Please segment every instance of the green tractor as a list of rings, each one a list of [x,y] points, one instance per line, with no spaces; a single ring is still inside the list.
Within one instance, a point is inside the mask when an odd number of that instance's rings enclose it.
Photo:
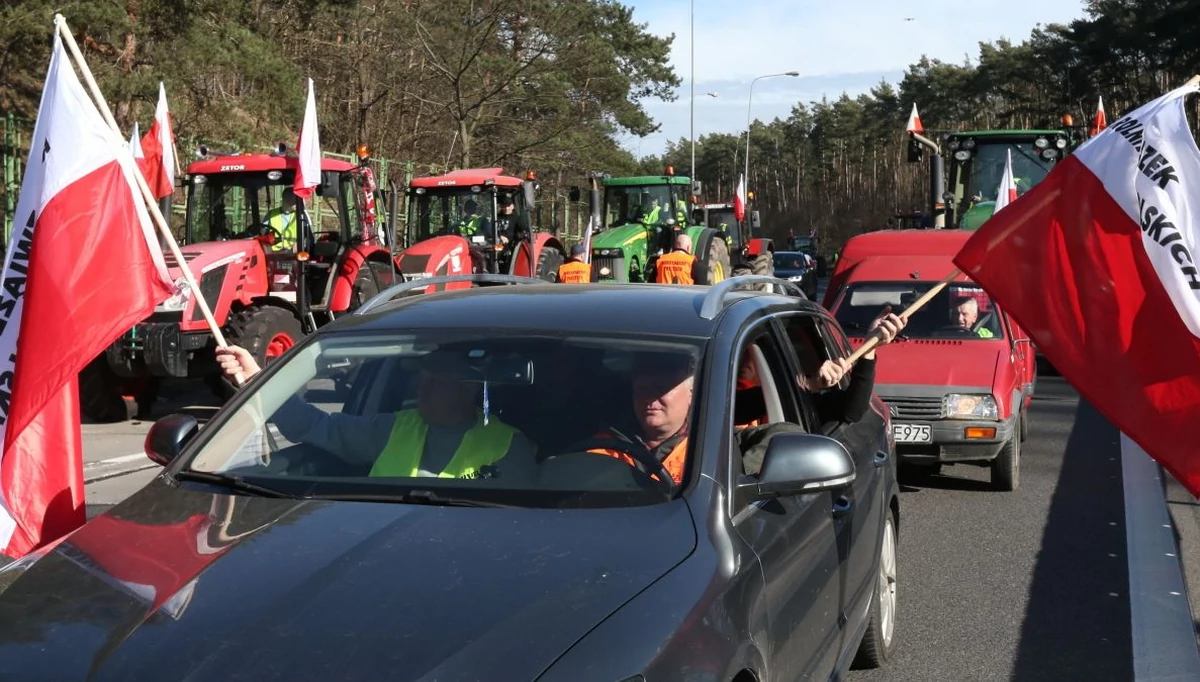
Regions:
[[[772,247],[768,239],[742,239],[743,231],[733,217],[732,206],[722,212],[723,205],[705,205],[698,203],[699,183],[692,183],[689,178],[674,175],[673,168],[669,166],[663,176],[610,177],[594,173],[591,203],[595,233],[591,240],[592,282],[655,282],[656,262],[660,256],[671,251],[677,235],[686,234],[691,238],[694,254],[704,264],[705,280],[696,284],[714,284],[736,274],[770,274],[773,270]]]
[[[931,200],[937,227],[977,230],[994,213],[996,194],[1003,176],[1007,155],[1011,152],[1013,174],[1018,195],[1022,195],[1048,175],[1056,163],[1077,148],[1085,138],[1065,115],[1063,128],[960,131],[942,134],[941,146],[921,135],[910,132],[909,162],[916,162],[922,159],[922,148],[931,149]],[[942,146],[950,158],[944,191],[942,185]]]
[[[702,224],[692,224],[691,197],[692,184],[688,178],[675,176],[669,166],[664,176],[612,177],[594,178],[593,182],[601,182],[603,189],[602,203],[593,191],[593,224],[597,230],[591,242],[592,282],[655,282],[655,265],[658,257],[672,250],[677,235],[686,233],[691,239],[694,253],[706,266],[707,281],[697,284],[712,284],[728,278],[731,269],[728,244],[719,231]]]

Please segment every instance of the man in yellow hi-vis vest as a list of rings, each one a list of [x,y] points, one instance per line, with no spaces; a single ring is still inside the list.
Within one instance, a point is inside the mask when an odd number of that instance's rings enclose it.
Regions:
[[[467,365],[466,352],[438,349],[421,357],[417,406],[394,413],[365,414],[327,413],[293,395],[269,419],[289,441],[317,447],[351,464],[370,465],[369,477],[498,478],[502,483],[532,481],[536,473],[536,447],[527,437],[492,414],[485,419],[481,409],[484,384],[460,380]],[[240,373],[247,379],[261,370],[252,355],[241,347],[217,348],[217,361],[223,372],[231,378]]]
[[[271,245],[271,251],[277,251],[285,250],[294,251],[297,245],[297,232],[298,222],[296,208],[296,197],[292,189],[288,187],[283,190],[280,205],[266,214],[265,221],[266,225],[278,232],[281,238]]]

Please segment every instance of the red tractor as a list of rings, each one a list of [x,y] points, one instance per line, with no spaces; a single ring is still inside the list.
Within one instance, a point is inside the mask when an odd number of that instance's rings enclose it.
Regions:
[[[537,183],[531,172],[525,180],[503,174],[503,168],[457,170],[444,175],[414,178],[408,186],[408,210],[405,233],[405,250],[396,258],[406,280],[435,276],[476,273],[508,274],[557,281],[558,268],[568,257],[562,242],[553,235],[531,229]],[[434,289],[470,287],[470,282],[435,285]]]
[[[307,203],[290,194],[299,161],[281,145],[273,154],[211,154],[201,146],[200,159],[188,165],[185,238],[180,250],[227,341],[248,348],[262,364],[282,354],[307,333],[356,307],[401,279],[390,247],[395,231],[394,189],[385,222],[375,209],[384,205],[385,193],[377,189],[366,146],[359,147],[359,163],[323,158],[320,183]],[[223,398],[233,389],[219,374],[214,359],[215,340],[173,257],[168,251],[165,258],[178,290],[147,319],[132,328],[89,365],[79,377],[82,413],[93,421],[122,421],[128,417],[124,396],[134,396],[142,413],[149,410],[162,378],[202,378]]]

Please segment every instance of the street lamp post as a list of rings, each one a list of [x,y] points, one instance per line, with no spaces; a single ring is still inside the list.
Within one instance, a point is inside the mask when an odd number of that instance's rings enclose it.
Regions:
[[[693,183],[696,179],[695,169],[696,155],[694,123],[694,104],[695,96],[693,89],[692,102],[692,117],[690,138],[691,144],[691,163],[689,171],[689,176]],[[709,97],[716,98],[719,96],[717,92],[710,91],[703,94]]]
[[[745,183],[747,194],[749,193],[749,167],[750,145],[751,119],[751,109],[753,89],[755,83],[761,79],[786,76],[791,77],[798,77],[799,73],[795,71],[783,72],[785,73],[770,74],[757,77],[751,81],[748,99],[747,127],[746,136],[744,167],[744,174],[743,178]]]

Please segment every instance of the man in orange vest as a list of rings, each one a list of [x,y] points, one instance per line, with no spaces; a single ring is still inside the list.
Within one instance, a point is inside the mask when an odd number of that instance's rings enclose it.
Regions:
[[[582,259],[587,252],[583,243],[572,245],[570,259],[560,266],[558,273],[558,280],[563,283],[590,283],[591,266]]]
[[[648,467],[638,464],[630,452],[638,450],[647,451],[662,464],[676,486],[682,482],[687,460],[689,427],[689,414],[691,409],[696,359],[684,353],[653,353],[639,358],[632,371],[632,404],[634,421],[627,433],[615,427],[602,431],[595,438],[619,441],[624,446],[608,449],[595,447],[587,452],[614,457],[645,471]],[[646,472],[657,480],[656,469]]]
[[[699,261],[692,253],[692,240],[687,234],[681,234],[676,237],[673,251],[658,258],[656,268],[657,272],[656,282],[662,284],[679,284],[692,285],[704,279]]]

